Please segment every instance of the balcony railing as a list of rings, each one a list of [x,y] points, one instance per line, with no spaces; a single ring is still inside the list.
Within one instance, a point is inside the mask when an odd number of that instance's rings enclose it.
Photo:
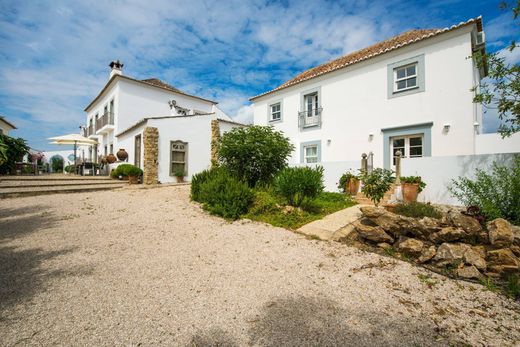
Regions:
[[[87,129],[86,127],[86,130],[87,136],[93,135],[95,134],[94,127],[93,125],[89,125]]]
[[[96,131],[100,130],[102,128],[107,125],[114,125],[114,114],[111,112],[103,114],[100,118],[99,117],[96,121]]]
[[[315,108],[317,109],[313,109],[305,111],[301,111],[297,114],[299,114],[299,127],[302,128],[316,126],[320,126],[321,124],[321,120],[322,108]]]

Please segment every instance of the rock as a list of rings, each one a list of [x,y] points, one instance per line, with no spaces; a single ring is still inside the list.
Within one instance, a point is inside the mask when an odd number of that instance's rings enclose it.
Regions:
[[[505,248],[488,252],[488,268],[490,272],[494,272],[499,274],[504,275],[512,273],[517,273],[519,270],[520,261],[513,253],[510,249]]]
[[[435,246],[431,246],[428,248],[423,248],[422,252],[419,258],[418,259],[419,263],[424,263],[432,259],[436,254],[436,250]]]
[[[481,253],[473,248],[468,248],[464,254],[463,257],[465,263],[468,264],[475,266],[478,269],[483,271],[487,269],[487,264],[485,260],[481,255]]]
[[[431,235],[430,238],[433,242],[437,243],[457,241],[462,239],[466,237],[467,235],[465,231],[463,229],[454,227],[447,227],[443,228],[438,232]]]
[[[384,214],[388,212],[384,209],[384,208],[372,206],[362,206],[364,207],[360,207],[360,210],[365,217],[370,218],[376,218]]]
[[[443,243],[437,250],[434,260],[440,263],[438,265],[443,265],[452,264],[463,260],[464,254],[471,246],[465,244],[459,243],[460,244]]]
[[[406,254],[414,256],[418,256],[421,254],[424,244],[422,241],[412,238],[408,238],[401,242],[399,242],[398,249],[402,252]]]
[[[390,249],[393,247],[393,246],[385,242],[381,242],[383,243],[378,243],[377,246],[385,250]]]
[[[418,226],[422,229],[424,233],[429,235],[437,232],[441,230],[443,226],[441,220],[433,218],[428,217],[424,217],[418,221]]]
[[[449,211],[446,217],[448,221],[451,225],[464,230],[467,234],[472,235],[476,234],[482,230],[482,226],[480,224],[476,219],[469,216],[464,215],[459,212],[455,211]]]
[[[513,244],[514,244],[520,247],[520,226],[512,225],[511,224],[512,233],[513,231],[514,239]]]
[[[457,276],[459,277],[471,279],[477,279],[481,277],[482,276],[481,274],[475,266],[464,266],[466,267],[458,268],[456,271]]]
[[[514,255],[518,257],[520,257],[520,246],[514,245],[513,244],[510,248]]]
[[[509,222],[501,218],[497,218],[487,224],[487,228],[489,233],[489,240],[492,245],[496,247],[508,247],[513,244],[514,239],[514,235]]]
[[[379,226],[372,226],[364,224],[360,222],[356,222],[354,225],[357,232],[359,236],[367,240],[378,243],[384,242],[389,243],[393,243],[394,239],[389,235]]]
[[[395,237],[399,237],[397,236],[405,234],[405,229],[403,227],[400,216],[392,213],[387,212],[379,216],[373,220],[377,225],[381,227],[387,232],[391,233]]]

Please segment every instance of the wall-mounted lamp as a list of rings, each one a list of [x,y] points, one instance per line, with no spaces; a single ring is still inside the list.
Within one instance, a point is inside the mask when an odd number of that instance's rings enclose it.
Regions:
[[[444,132],[448,132],[450,130],[451,124],[447,123],[446,122],[443,126],[443,128]]]
[[[373,140],[374,136],[374,134],[373,133],[369,133],[369,135],[368,140],[371,141]]]
[[[329,137],[327,140],[327,145],[330,145],[331,141],[331,140]]]
[[[479,122],[475,122],[473,123],[474,127],[478,127],[480,125]]]

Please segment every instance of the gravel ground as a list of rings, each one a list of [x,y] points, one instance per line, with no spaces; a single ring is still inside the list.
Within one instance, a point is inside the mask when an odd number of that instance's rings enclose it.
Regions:
[[[246,221],[230,223],[208,215],[189,200],[187,186],[172,186],[156,189],[127,188],[117,191],[56,195],[0,200],[0,345],[129,346],[175,345],[186,346],[334,346],[438,346],[455,345],[512,346],[520,342],[520,305],[479,285],[447,279],[406,263],[357,250],[341,244],[312,240],[283,229]]]

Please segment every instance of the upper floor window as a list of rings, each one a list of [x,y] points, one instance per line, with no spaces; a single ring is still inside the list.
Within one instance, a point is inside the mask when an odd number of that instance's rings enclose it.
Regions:
[[[114,100],[113,98],[110,102],[110,105],[109,110],[112,115],[114,112]]]
[[[103,114],[107,114],[108,112],[108,105],[106,105],[104,106],[104,110]]]
[[[421,55],[393,63],[388,65],[387,69],[388,71],[388,98],[392,98],[406,95],[425,91],[425,78],[424,55]]]
[[[417,62],[406,66],[400,67],[394,69],[394,91],[402,91],[417,87]]]
[[[281,103],[279,102],[271,105],[270,106],[270,117],[269,121],[273,122],[276,121],[280,121],[281,119]]]
[[[304,97],[304,104],[305,110],[307,117],[317,116],[318,115],[319,103],[319,97],[317,92],[313,92],[315,93],[306,94]]]
[[[304,128],[317,126],[321,126],[321,114],[322,110],[321,103],[321,97],[320,92],[321,90],[318,86],[318,88],[311,90],[305,92],[301,94],[301,110],[299,113],[299,124],[300,128]]]

